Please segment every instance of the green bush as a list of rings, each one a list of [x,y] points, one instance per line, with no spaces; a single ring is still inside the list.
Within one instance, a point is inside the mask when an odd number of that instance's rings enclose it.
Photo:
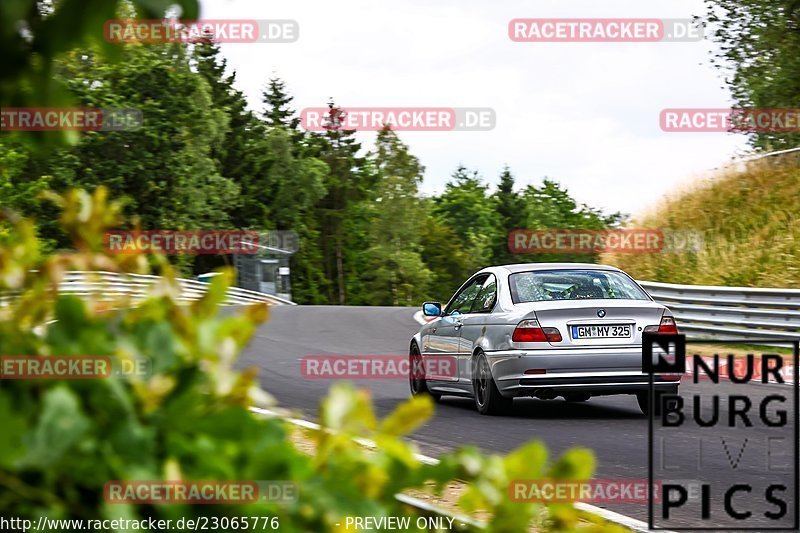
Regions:
[[[119,223],[119,205],[107,202],[103,188],[91,195],[75,191],[57,199],[63,207],[61,222],[75,241],[75,252],[42,257],[31,221],[10,219],[14,229],[0,242],[0,289],[7,299],[0,311],[0,355],[80,356],[108,355],[115,363],[145,361],[150,367],[149,375],[77,380],[0,380],[0,516],[26,518],[172,518],[208,516],[247,517],[278,516],[281,531],[334,531],[346,516],[411,516],[415,511],[393,498],[396,493],[433,482],[440,488],[456,478],[470,483],[459,504],[465,512],[482,509],[489,514],[488,531],[527,531],[532,523],[553,531],[612,531],[612,526],[582,522],[570,504],[543,506],[509,501],[508,484],[513,479],[587,479],[595,465],[591,451],[576,448],[550,464],[543,444],[530,443],[504,457],[485,455],[470,447],[443,456],[437,465],[424,464],[415,458],[413,445],[402,438],[430,417],[434,407],[428,398],[411,398],[383,420],[376,420],[368,392],[336,384],[321,405],[319,419],[325,430],[315,434],[315,455],[299,451],[291,439],[286,421],[256,417],[248,407],[273,405],[270,396],[259,388],[254,371],[234,371],[235,357],[268,314],[267,306],[247,306],[240,314],[218,313],[231,273],[215,277],[205,297],[188,305],[178,305],[176,287],[168,263],[156,263],[166,282],[140,305],[94,303],[57,293],[57,282],[65,270],[143,270],[148,266],[143,257],[112,257],[102,253],[102,231]],[[212,505],[160,504],[110,504],[103,497],[105,484],[110,480],[291,480],[298,488],[296,502]],[[353,441],[354,435],[375,440],[377,448],[369,450]]]

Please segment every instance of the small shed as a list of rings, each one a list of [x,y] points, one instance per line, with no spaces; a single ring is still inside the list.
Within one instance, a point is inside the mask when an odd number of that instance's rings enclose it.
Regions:
[[[234,254],[234,264],[237,274],[237,286],[242,288],[272,295],[291,300],[290,257],[296,250],[297,238],[293,231],[290,239],[285,235],[280,235],[278,239],[274,234],[285,234],[290,232],[272,232],[260,237],[259,244],[252,244],[258,250],[254,253],[245,253]]]

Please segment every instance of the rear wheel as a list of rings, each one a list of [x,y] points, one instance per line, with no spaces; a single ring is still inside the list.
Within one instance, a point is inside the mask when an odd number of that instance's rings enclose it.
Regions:
[[[636,393],[637,402],[642,413],[646,415],[650,415],[649,396],[649,392],[647,391]],[[669,393],[662,391],[656,391],[653,401],[653,414],[660,417],[661,413],[662,396],[665,394],[677,394],[677,391],[670,391]]]
[[[424,377],[424,373],[423,360],[418,347],[416,343],[412,343],[410,350],[409,360],[410,364],[409,375],[409,383],[411,392],[413,396],[422,395],[429,395],[437,402],[441,399],[441,394],[432,393],[428,388],[427,383]]]
[[[649,397],[649,393],[645,392],[643,393],[639,392],[641,393],[636,393],[636,399],[639,407],[641,411],[644,415],[649,415],[650,413]]]
[[[501,395],[493,379],[487,359],[483,353],[479,353],[473,361],[473,367],[475,370],[475,374],[473,378],[473,388],[476,406],[479,413],[486,415],[493,415],[505,413],[510,410],[513,402],[513,398],[507,398]]]

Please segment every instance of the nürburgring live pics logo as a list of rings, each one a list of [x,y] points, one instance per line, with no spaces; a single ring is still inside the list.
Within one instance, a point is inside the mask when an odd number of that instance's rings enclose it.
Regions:
[[[681,531],[705,530],[768,531],[798,531],[798,520],[798,381],[794,373],[798,366],[800,342],[792,339],[760,341],[764,346],[741,340],[689,341],[694,347],[688,361],[686,336],[644,333],[642,370],[649,375],[650,407],[648,442],[649,497],[648,506],[649,529]],[[659,374],[685,374],[679,395],[659,388]],[[660,486],[660,498],[656,502],[652,497],[655,483]],[[711,357],[695,352],[717,352]]]

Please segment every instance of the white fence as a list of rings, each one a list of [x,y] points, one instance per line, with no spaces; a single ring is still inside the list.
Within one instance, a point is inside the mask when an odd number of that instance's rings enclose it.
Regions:
[[[128,274],[105,272],[70,271],[66,273],[64,278],[59,287],[60,294],[70,294],[101,301],[113,301],[121,299],[126,299],[133,302],[142,301],[159,284],[165,282],[164,278],[150,275]],[[295,305],[294,302],[270,295],[234,287],[229,287],[224,305],[246,305],[263,302],[273,305]],[[198,299],[203,296],[209,287],[208,283],[187,279],[177,279],[179,292],[175,297],[180,301],[190,301]]]
[[[681,285],[643,281],[639,281],[656,301],[665,305],[672,311],[682,332],[693,338],[739,338],[759,340],[778,339],[800,339],[800,289],[719,287],[715,286]],[[165,280],[159,276],[105,272],[69,271],[59,286],[60,293],[76,295],[99,301],[114,301],[122,299],[133,302],[141,301]],[[271,295],[230,286],[224,305],[246,305],[263,302],[273,305],[297,305],[291,301]],[[178,279],[178,292],[174,297],[181,302],[199,299],[208,290],[208,283],[187,279]]]
[[[738,338],[762,340],[771,339],[800,339],[800,289],[722,287],[714,286],[680,285],[641,281],[639,282],[656,301],[665,305],[673,312],[681,332],[692,338]]]

